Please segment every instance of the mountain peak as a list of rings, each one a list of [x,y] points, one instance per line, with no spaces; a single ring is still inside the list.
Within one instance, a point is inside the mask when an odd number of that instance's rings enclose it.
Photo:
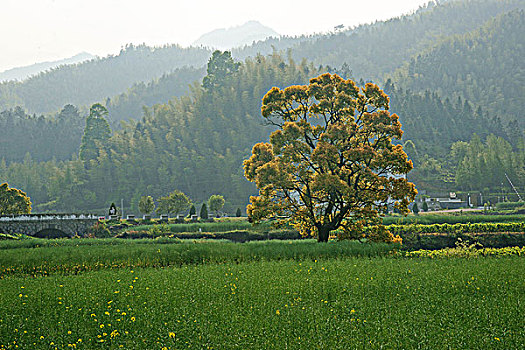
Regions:
[[[271,28],[263,25],[259,21],[251,20],[241,25],[228,28],[217,29],[204,34],[192,44],[195,46],[205,46],[225,50],[246,45],[249,45],[257,41],[263,40],[269,37],[276,37],[281,36]]]

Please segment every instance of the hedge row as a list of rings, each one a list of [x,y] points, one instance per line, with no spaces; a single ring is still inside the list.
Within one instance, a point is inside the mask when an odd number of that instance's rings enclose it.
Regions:
[[[399,225],[395,224],[386,226],[387,228],[392,234],[397,235],[417,234],[424,233],[439,233],[460,234],[465,233],[514,232],[519,233],[517,232],[525,233],[525,222],[514,222],[512,223],[486,223],[446,224],[437,224],[425,225],[419,224]]]
[[[494,248],[517,247],[521,247],[525,246],[525,233],[483,233],[481,234],[445,234],[439,235],[417,234],[411,234],[401,235],[403,248],[405,250],[434,250],[448,248],[453,248],[457,246],[459,242],[470,245],[475,245],[478,247]]]
[[[183,239],[223,239],[235,242],[259,241],[266,240],[287,240],[302,239],[301,235],[296,231],[292,230],[274,230],[267,232],[259,232],[247,230],[231,230],[233,231],[219,232],[195,232],[173,233],[160,236]],[[156,238],[150,231],[140,230],[142,231],[135,231],[129,230],[114,237],[119,238],[137,239],[148,238]]]
[[[496,204],[496,208],[499,209],[514,209],[525,206],[525,202],[521,201],[519,202],[501,202]]]

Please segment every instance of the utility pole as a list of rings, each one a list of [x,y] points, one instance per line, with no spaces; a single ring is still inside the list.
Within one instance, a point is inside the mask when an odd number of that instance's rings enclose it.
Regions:
[[[122,198],[121,200],[121,209],[122,219],[124,219],[124,203]]]
[[[505,172],[505,176],[512,188],[517,195],[520,202],[522,201],[522,199],[520,195],[515,187],[512,183],[510,179],[506,173]]]

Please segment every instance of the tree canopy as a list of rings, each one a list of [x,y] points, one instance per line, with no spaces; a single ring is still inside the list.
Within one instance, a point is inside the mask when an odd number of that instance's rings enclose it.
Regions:
[[[83,161],[95,160],[100,155],[100,149],[108,146],[107,143],[111,135],[111,130],[109,124],[105,118],[104,118],[108,113],[107,109],[100,104],[95,104],[91,106],[89,114],[86,120],[86,126],[82,137],[79,154],[79,158]]]
[[[159,214],[177,214],[189,208],[192,203],[190,199],[182,192],[178,190],[175,190],[167,196],[161,197],[158,201],[159,203],[156,211]]]
[[[150,196],[142,196],[139,201],[139,211],[144,214],[149,214],[155,210],[155,204],[153,198]]]
[[[0,185],[0,215],[19,214],[27,214],[31,212],[31,203],[30,199],[26,194],[26,193],[18,189],[9,187],[8,183],[4,183]]]
[[[212,56],[209,60],[207,67],[207,75],[203,79],[203,87],[206,89],[212,89],[218,86],[221,86],[225,79],[232,74],[238,71],[241,64],[239,62],[235,62],[231,56],[231,52],[227,51],[222,52],[217,50],[213,52]]]
[[[217,216],[219,211],[223,208],[225,201],[223,196],[219,195],[211,195],[208,201],[208,205],[211,211],[215,211]]]
[[[327,73],[310,80],[310,84],[290,86],[284,89],[274,87],[264,96],[261,111],[267,122],[279,128],[270,135],[270,143],[258,143],[253,148],[251,157],[244,161],[244,170],[246,178],[257,185],[260,195],[251,197],[247,210],[249,217],[255,222],[275,216],[292,223],[303,235],[315,235],[320,242],[326,242],[331,231],[342,227],[346,238],[359,238],[362,233],[360,229],[364,224],[379,223],[379,214],[387,212],[389,201],[401,212],[407,213],[409,203],[417,193],[415,186],[404,177],[412,168],[412,163],[408,158],[401,145],[393,145],[393,139],[400,140],[403,133],[397,115],[389,112],[389,97],[374,84],[369,83],[361,89],[352,81]],[[392,235],[387,235],[384,240],[392,240]]]

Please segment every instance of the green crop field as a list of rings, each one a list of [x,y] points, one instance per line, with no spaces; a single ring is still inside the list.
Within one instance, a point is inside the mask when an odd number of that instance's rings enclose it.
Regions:
[[[309,241],[236,244],[221,242],[205,242],[170,244],[108,241],[108,245],[73,244],[71,240],[62,245],[34,248],[11,245],[0,251],[2,274],[0,281],[0,349],[119,349],[179,349],[183,348],[246,349],[289,348],[293,349],[416,348],[437,349],[446,348],[521,349],[525,343],[525,294],[523,249],[502,257],[452,258],[409,258],[391,253],[382,246],[363,244],[358,248],[354,242],[334,242],[322,245]],[[191,261],[172,267],[143,263],[173,259],[181,249],[188,252],[200,252],[217,257],[202,261]],[[31,277],[24,269],[15,271],[6,270],[16,259],[22,267],[36,266],[37,256],[42,256],[40,263],[63,267],[51,271],[49,276]],[[94,268],[74,269],[79,263]],[[154,260],[155,254],[165,254],[163,260]],[[173,249],[169,254],[162,249]]]

